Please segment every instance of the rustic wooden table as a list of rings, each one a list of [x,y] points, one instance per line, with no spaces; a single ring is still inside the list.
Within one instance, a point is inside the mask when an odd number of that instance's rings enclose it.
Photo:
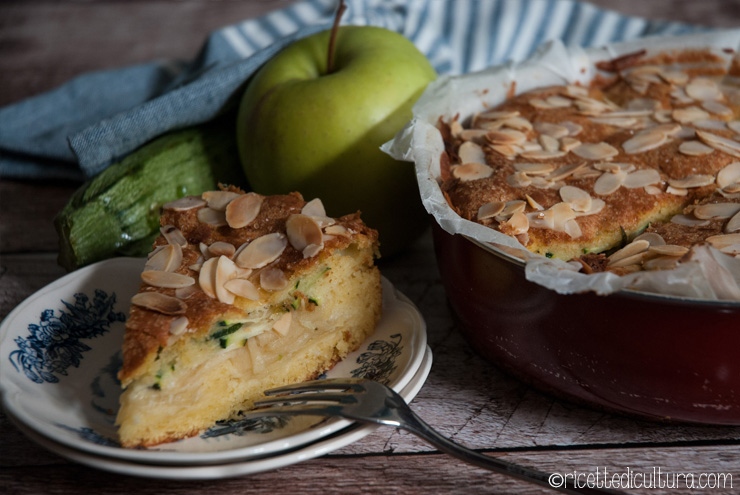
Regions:
[[[542,470],[565,473],[575,471],[595,473],[597,468],[613,473],[640,472],[718,473],[732,473],[734,486],[705,490],[712,493],[737,493],[740,489],[740,427],[667,426],[638,421],[560,402],[505,375],[476,355],[459,335],[437,273],[431,239],[428,233],[406,253],[380,265],[384,275],[417,304],[427,321],[429,343],[435,359],[427,382],[411,406],[443,434],[488,454]],[[0,492],[12,494],[65,493],[126,494],[224,493],[395,493],[541,493],[547,490],[463,464],[435,450],[408,433],[382,427],[360,441],[316,459],[259,474],[213,481],[167,481],[114,474],[76,464],[49,452],[27,439],[0,411]],[[74,2],[31,0],[0,3],[0,107],[52,88],[81,73],[166,57],[191,58],[210,30],[284,6],[290,1],[187,1],[155,0]],[[56,263],[56,237],[51,220],[78,185],[71,183],[47,183],[1,180],[0,193],[0,318],[31,294],[65,273]],[[600,0],[595,3],[631,14],[726,27],[740,27],[740,3],[736,0],[633,0],[617,2]],[[635,489],[635,493],[669,494],[677,489]]]

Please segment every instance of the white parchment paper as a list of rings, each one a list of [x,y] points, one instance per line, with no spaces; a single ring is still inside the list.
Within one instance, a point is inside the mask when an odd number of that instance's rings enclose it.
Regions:
[[[482,225],[461,218],[448,206],[439,186],[440,158],[444,150],[442,137],[436,126],[439,119],[449,120],[459,113],[461,121],[485,108],[501,104],[513,91],[518,94],[543,86],[578,83],[587,84],[597,75],[596,62],[609,60],[645,49],[648,58],[662,52],[686,48],[709,48],[723,59],[728,67],[740,49],[740,30],[728,30],[673,37],[648,38],[592,49],[570,48],[557,41],[549,42],[538,50],[531,58],[521,63],[492,67],[483,71],[457,76],[443,76],[429,86],[414,107],[412,120],[394,139],[383,146],[384,151],[397,159],[414,162],[422,201],[426,209],[447,233],[463,235],[481,245],[501,248],[526,262],[525,271],[527,279],[563,294],[592,291],[602,295],[628,289],[692,298],[715,300],[740,300],[740,261],[706,246],[693,250],[692,260],[683,262],[674,270],[641,272],[620,276],[607,272],[588,275],[578,272],[576,265],[530,253],[514,238]]]

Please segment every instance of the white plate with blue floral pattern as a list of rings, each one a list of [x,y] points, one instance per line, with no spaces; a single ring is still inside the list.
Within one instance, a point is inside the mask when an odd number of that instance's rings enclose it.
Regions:
[[[99,456],[79,450],[73,449],[38,434],[10,415],[11,421],[30,438],[48,450],[76,462],[102,470],[122,474],[150,478],[181,480],[204,480],[249,475],[280,468],[322,456],[359,440],[376,430],[380,425],[354,423],[332,434],[296,448],[277,452],[265,457],[256,457],[224,463],[193,465],[170,465],[138,463],[111,457]],[[427,345],[425,354],[419,369],[408,384],[398,393],[410,402],[421,389],[429,373],[433,360],[431,351]]]
[[[222,422],[196,437],[147,449],[124,449],[118,445],[115,423],[120,387],[116,374],[121,364],[121,348],[129,300],[138,289],[144,260],[133,258],[117,258],[97,263],[68,274],[32,295],[11,312],[0,326],[0,390],[6,410],[27,428],[63,446],[90,454],[146,464],[187,465],[221,463],[268,456],[314,442],[335,433],[351,424],[348,420],[301,417]],[[383,277],[383,315],[374,333],[361,347],[324,375],[328,377],[368,377],[384,382],[400,393],[412,379],[422,364],[426,347],[426,325],[417,308]]]

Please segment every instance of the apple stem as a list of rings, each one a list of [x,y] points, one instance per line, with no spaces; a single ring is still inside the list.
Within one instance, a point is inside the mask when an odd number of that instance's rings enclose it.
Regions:
[[[340,0],[334,20],[330,36],[329,42],[327,64],[327,74],[331,74],[333,72],[334,52],[335,39],[336,39],[341,17],[346,9],[346,4],[345,6],[344,0]]]

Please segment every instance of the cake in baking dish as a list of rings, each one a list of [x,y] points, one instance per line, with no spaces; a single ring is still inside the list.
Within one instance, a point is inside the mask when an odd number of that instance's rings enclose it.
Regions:
[[[363,224],[358,213],[338,218],[328,218],[319,199],[306,202],[299,194],[264,196],[228,187],[195,197],[187,197],[165,205],[161,215],[161,232],[143,270],[140,290],[133,297],[123,345],[123,366],[119,374],[123,388],[117,420],[121,445],[125,447],[146,447],[195,435],[219,421],[237,416],[267,389],[316,377],[353,351],[373,332],[381,313],[381,280],[375,262],[378,246],[377,232]]]
[[[609,269],[622,273],[641,269],[671,267],[693,245],[708,241],[731,255],[738,255],[740,179],[740,101],[737,88],[726,84],[725,62],[708,50],[686,50],[650,57],[638,53],[599,65],[600,75],[589,86],[569,85],[542,88],[510,97],[495,108],[483,109],[473,116],[439,121],[439,127],[446,145],[441,164],[440,186],[450,206],[462,217],[516,237],[528,250],[548,257],[580,261],[587,272]],[[649,234],[627,250],[612,256],[643,234]]]

